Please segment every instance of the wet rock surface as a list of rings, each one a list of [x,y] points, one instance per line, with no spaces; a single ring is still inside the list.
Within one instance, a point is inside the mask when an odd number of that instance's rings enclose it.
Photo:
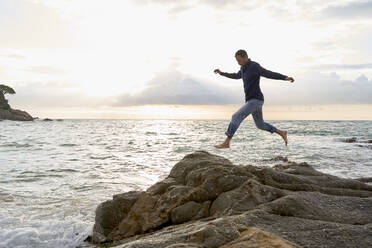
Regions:
[[[116,247],[165,247],[169,248],[184,247],[346,247],[372,247],[372,186],[365,183],[363,179],[345,179],[319,172],[307,163],[296,163],[282,157],[275,159],[279,163],[273,167],[258,167],[250,165],[234,165],[224,157],[200,150],[187,155],[174,166],[167,177],[153,185],[145,191],[132,191],[113,196],[113,199],[102,203],[96,208],[96,220],[90,240],[95,244],[106,243]]]

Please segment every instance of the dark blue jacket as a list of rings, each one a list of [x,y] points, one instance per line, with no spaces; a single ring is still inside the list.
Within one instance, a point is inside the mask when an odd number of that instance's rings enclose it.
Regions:
[[[259,83],[260,83],[260,76],[263,76],[267,78],[284,80],[288,76],[278,73],[267,70],[260,66],[260,64],[248,58],[247,63],[243,66],[242,66],[238,73],[232,73],[222,72],[221,75],[234,79],[238,79],[243,78],[245,95],[245,102],[251,99],[256,98],[254,99],[264,100],[264,97],[261,91]]]

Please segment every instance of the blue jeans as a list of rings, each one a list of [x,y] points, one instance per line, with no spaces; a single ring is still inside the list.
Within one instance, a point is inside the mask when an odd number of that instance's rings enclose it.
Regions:
[[[278,129],[272,125],[266,122],[264,122],[262,112],[262,107],[264,102],[263,100],[255,99],[250,99],[235,113],[232,116],[232,118],[226,132],[225,133],[228,137],[232,138],[234,134],[243,120],[250,114],[252,113],[252,114],[256,127],[260,129],[268,131],[272,133],[276,131]]]

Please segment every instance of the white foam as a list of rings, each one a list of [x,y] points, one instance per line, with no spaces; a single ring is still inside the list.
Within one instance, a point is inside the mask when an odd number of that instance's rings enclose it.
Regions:
[[[42,248],[52,247],[59,248],[68,248],[75,247],[84,243],[84,239],[91,234],[93,223],[87,223],[74,220],[73,217],[62,221],[58,220],[50,220],[28,223],[26,227],[8,228],[1,223],[0,242],[0,247],[25,248],[29,248],[33,247]]]

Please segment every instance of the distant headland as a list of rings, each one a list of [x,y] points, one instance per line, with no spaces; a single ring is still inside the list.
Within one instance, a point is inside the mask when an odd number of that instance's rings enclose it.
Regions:
[[[0,120],[8,120],[27,121],[31,121],[35,119],[29,114],[25,111],[20,110],[16,109],[12,109],[8,102],[9,101],[5,98],[5,94],[14,94],[16,93],[13,88],[3,84],[0,84]]]

